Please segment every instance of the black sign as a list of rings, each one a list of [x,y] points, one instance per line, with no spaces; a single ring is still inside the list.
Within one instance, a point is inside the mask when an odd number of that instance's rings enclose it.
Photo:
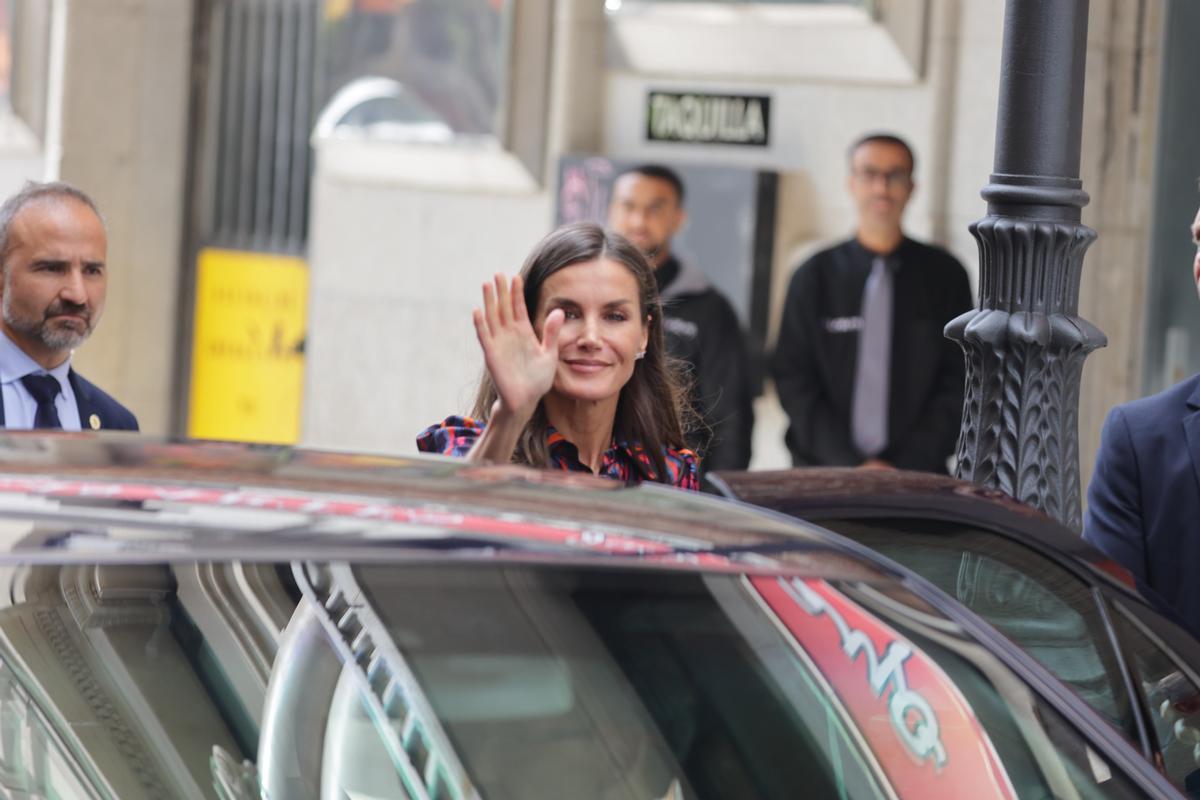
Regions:
[[[769,142],[770,97],[758,95],[736,95],[651,91],[648,95],[647,122],[647,139],[651,141],[666,141],[702,144],[724,144],[765,147]]]

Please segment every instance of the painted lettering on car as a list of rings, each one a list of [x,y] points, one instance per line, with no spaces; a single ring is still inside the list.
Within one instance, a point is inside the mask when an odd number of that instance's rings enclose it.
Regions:
[[[970,797],[974,800],[1014,800],[1016,793],[986,730],[952,677],[943,670],[936,658],[880,616],[821,578],[791,576],[781,577],[749,576],[748,583],[789,636],[802,665],[824,684],[852,741],[861,744],[868,762],[875,764],[898,798]],[[921,625],[926,612],[917,612],[913,624]],[[904,615],[904,608],[898,606],[895,613]]]
[[[909,688],[904,664],[912,654],[912,647],[899,639],[889,642],[881,659],[873,642],[863,631],[852,628],[837,609],[802,581],[792,580],[787,583],[787,591],[805,611],[814,616],[826,615],[833,623],[839,634],[843,651],[852,663],[862,654],[865,658],[868,683],[877,698],[881,698],[890,684],[893,690],[887,701],[890,720],[900,739],[914,755],[923,760],[933,759],[938,768],[945,766],[947,759],[946,749],[941,739],[938,719],[928,701],[919,693]]]

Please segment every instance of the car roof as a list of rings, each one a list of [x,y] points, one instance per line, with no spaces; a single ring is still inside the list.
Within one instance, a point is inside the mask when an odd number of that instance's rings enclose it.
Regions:
[[[815,507],[831,505],[839,501],[849,501],[869,507],[878,506],[888,507],[926,503],[932,497],[954,502],[959,500],[1031,518],[1048,519],[1041,512],[1015,500],[1004,492],[941,474],[891,469],[800,467],[795,469],[756,471],[723,471],[711,474],[738,497],[759,505],[773,507],[791,504],[797,507]]]
[[[1002,531],[1030,545],[1048,545],[1130,589],[1135,583],[1128,571],[1094,548],[1079,535],[1037,509],[1019,501],[1000,490],[939,474],[889,469],[825,468],[802,467],[786,470],[714,473],[708,477],[728,496],[761,507],[820,524],[823,520],[893,517],[926,518],[975,525]]]
[[[260,558],[335,552],[365,551],[373,554],[434,551],[481,554],[535,552],[544,557],[636,557],[661,563],[740,569],[779,560],[780,550],[788,551],[791,570],[817,558],[860,576],[881,574],[875,564],[838,546],[839,539],[817,527],[718,498],[655,485],[632,487],[593,476],[508,465],[483,465],[437,456],[390,457],[252,444],[186,441],[120,433],[92,434],[0,432],[0,558],[60,558],[112,560],[190,556]]]

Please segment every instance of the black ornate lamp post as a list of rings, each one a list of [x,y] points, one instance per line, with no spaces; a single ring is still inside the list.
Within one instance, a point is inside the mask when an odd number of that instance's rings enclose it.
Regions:
[[[981,196],[989,203],[987,216],[970,227],[980,251],[980,307],[950,322],[945,333],[962,344],[967,364],[966,399],[958,449],[958,476],[999,489],[1079,529],[1081,515],[1078,442],[1078,408],[1081,371],[1086,355],[1107,342],[1103,333],[1076,315],[1083,255],[1097,234],[1080,223],[1082,207],[1089,201],[1079,177],[1089,0],[1007,0],[1006,7],[994,171]]]

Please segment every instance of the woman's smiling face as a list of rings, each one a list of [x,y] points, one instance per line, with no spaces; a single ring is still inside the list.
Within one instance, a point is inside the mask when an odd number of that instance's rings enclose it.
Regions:
[[[630,269],[616,261],[602,258],[592,261],[582,262],[560,269],[545,280],[540,290],[534,324],[539,336],[547,314],[554,309],[562,309],[565,320],[559,335],[559,364],[552,391],[567,399],[597,401],[615,398],[633,375],[638,353],[647,347],[649,332],[648,321],[640,305],[638,281]]]

